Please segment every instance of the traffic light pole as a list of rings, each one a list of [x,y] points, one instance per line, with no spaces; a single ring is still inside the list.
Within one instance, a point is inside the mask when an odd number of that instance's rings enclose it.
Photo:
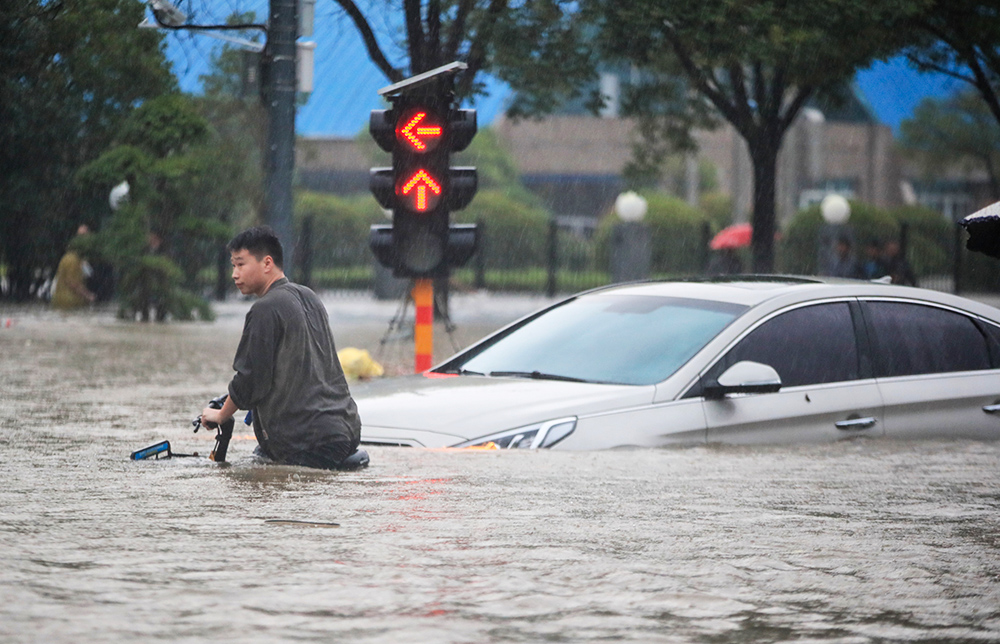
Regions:
[[[414,279],[414,284],[411,294],[415,307],[414,345],[415,351],[415,373],[421,373],[431,368],[433,364],[433,301],[434,297],[433,280],[428,278]]]
[[[466,207],[473,197],[478,187],[477,170],[472,167],[451,167],[450,153],[463,151],[475,136],[477,128],[475,110],[459,109],[452,87],[454,74],[468,67],[465,63],[454,62],[378,90],[392,105],[392,109],[371,111],[369,130],[379,147],[392,154],[392,166],[371,168],[370,188],[377,201],[394,215],[392,226],[372,226],[369,244],[379,263],[392,270],[395,277],[415,278],[411,296],[416,307],[415,336],[415,370],[419,373],[431,368],[433,360],[433,278],[447,278],[452,268],[464,265],[475,251],[477,238],[475,226],[450,224],[450,211]]]
[[[265,55],[269,62],[267,97],[268,125],[267,148],[265,154],[265,220],[273,229],[282,243],[284,252],[284,273],[291,275],[294,261],[295,237],[292,216],[293,207],[292,186],[294,162],[296,81],[297,0],[270,0],[270,15]]]

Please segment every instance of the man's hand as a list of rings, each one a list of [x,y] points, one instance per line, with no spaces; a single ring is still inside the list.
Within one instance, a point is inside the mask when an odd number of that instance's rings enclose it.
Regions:
[[[232,416],[224,416],[222,412],[223,410],[206,407],[201,414],[201,425],[204,427],[209,428],[209,423],[212,423],[216,425],[220,425]]]
[[[223,405],[222,409],[215,409],[207,406],[202,412],[201,417],[201,425],[208,428],[208,423],[214,423],[220,425],[231,418],[235,414],[238,409],[231,399],[227,398]]]

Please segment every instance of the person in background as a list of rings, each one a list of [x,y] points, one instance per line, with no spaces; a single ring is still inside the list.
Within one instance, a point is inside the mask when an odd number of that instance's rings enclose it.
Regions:
[[[841,236],[836,240],[835,247],[835,252],[828,274],[833,277],[856,279],[862,277],[861,269],[853,255],[851,242],[849,238],[845,236]]]
[[[95,301],[95,295],[86,286],[89,268],[82,254],[82,250],[85,244],[85,238],[89,233],[89,229],[85,224],[81,224],[78,228],[76,236],[69,242],[66,252],[60,260],[56,273],[56,281],[51,303],[54,308],[65,311],[84,307]]]
[[[888,273],[882,258],[883,252],[881,240],[876,239],[871,239],[865,246],[865,259],[862,265],[862,275],[864,279],[872,280],[886,276]]]
[[[891,277],[893,284],[899,284],[911,286],[918,286],[917,281],[914,271],[901,251],[899,241],[891,240],[885,243],[883,259],[887,272]]]

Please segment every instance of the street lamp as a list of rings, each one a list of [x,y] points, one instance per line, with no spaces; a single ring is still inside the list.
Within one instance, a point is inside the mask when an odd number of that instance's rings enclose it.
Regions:
[[[612,229],[610,253],[612,282],[622,282],[645,279],[649,277],[651,262],[651,236],[649,228],[643,221],[648,209],[648,203],[644,198],[631,190],[620,194],[616,199],[614,208],[615,212],[621,221],[616,223]]]
[[[187,22],[187,16],[177,7],[165,0],[151,0],[150,5],[152,9],[154,16],[158,23],[168,27],[179,27]]]
[[[648,209],[648,201],[633,191],[629,191],[620,194],[616,199],[615,204],[615,211],[621,220],[627,222],[635,222],[642,221]]]
[[[823,198],[820,206],[822,217],[828,224],[837,225],[843,225],[849,220],[851,213],[850,205],[846,198],[838,194],[830,194]]]
[[[841,272],[843,268],[838,268],[843,260],[838,254],[837,247],[839,243],[844,242],[848,243],[848,253],[853,240],[850,228],[846,225],[851,216],[851,207],[846,198],[838,194],[828,194],[822,201],[820,205],[821,215],[826,224],[821,231],[817,251],[819,273],[825,275],[836,275]]]

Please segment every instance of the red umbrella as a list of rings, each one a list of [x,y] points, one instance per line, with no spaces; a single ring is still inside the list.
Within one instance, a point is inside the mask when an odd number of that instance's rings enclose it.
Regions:
[[[713,237],[709,245],[711,250],[733,249],[745,247],[750,245],[752,237],[752,228],[749,223],[733,224],[725,228]]]

